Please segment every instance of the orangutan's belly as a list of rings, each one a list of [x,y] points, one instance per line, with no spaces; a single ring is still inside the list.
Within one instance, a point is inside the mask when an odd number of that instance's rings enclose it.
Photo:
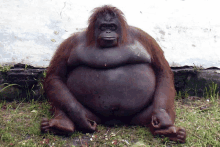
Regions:
[[[155,75],[153,70],[149,64],[126,64],[128,65],[115,68],[107,69],[96,69],[85,66],[80,66],[74,69],[68,76],[67,85],[71,92],[80,103],[89,109],[96,114],[107,117],[110,116],[129,116],[138,112],[145,107],[147,107],[149,103],[151,103],[153,95],[155,90],[156,80]]]

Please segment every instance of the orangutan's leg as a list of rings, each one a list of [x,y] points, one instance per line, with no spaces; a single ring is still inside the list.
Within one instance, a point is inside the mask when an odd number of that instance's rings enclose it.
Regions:
[[[186,138],[186,132],[184,128],[174,126],[175,113],[171,108],[169,112],[166,112],[163,108],[162,111],[161,116],[159,117],[163,123],[164,124],[160,124],[159,120],[155,117],[157,116],[152,116],[153,112],[153,105],[151,105],[136,115],[132,118],[130,124],[134,125],[138,125],[150,127],[150,131],[151,131],[153,135],[158,135],[162,136],[169,137],[170,140],[176,141],[182,143],[184,143]]]
[[[54,114],[54,118],[53,118],[49,120],[46,118],[43,119],[41,123],[41,131],[44,132],[51,132],[55,134],[64,134],[73,133],[75,131],[76,127],[75,125],[63,111],[57,107],[54,106],[53,108]],[[85,108],[86,113],[87,115],[88,121],[90,121],[92,125],[96,127],[98,122],[99,123],[102,121],[99,118],[87,109]],[[81,128],[82,130],[84,129],[82,128]]]

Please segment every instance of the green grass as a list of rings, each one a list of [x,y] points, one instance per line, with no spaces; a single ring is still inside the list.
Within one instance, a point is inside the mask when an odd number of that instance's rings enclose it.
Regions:
[[[10,65],[6,66],[4,66],[0,65],[0,71],[2,72],[6,72],[10,70],[11,66]]]
[[[51,134],[42,134],[40,131],[40,122],[43,117],[51,118],[52,117],[49,111],[50,107],[49,103],[45,100],[39,101],[31,100],[28,98],[18,101],[8,102],[4,100],[0,100],[0,147],[61,147],[65,146],[70,147],[77,146],[88,147],[86,146],[97,147],[103,147],[116,146],[123,147],[130,146],[134,147],[163,146],[178,146],[183,147],[187,146],[202,147],[200,146],[209,147],[220,147],[220,103],[219,94],[217,91],[217,85],[213,83],[206,90],[206,98],[201,98],[194,96],[189,96],[185,93],[182,97],[180,92],[178,94],[175,101],[176,109],[176,118],[175,125],[185,127],[187,132],[186,144],[177,144],[171,141],[167,138],[161,138],[153,136],[152,135],[147,128],[136,126],[123,126],[107,127],[100,125],[98,127],[98,131],[92,134],[83,134],[80,132],[76,132],[70,136],[59,136]]]
[[[84,134],[77,132],[70,136],[60,136],[49,134],[41,134],[40,129],[40,120],[44,117],[51,117],[49,112],[50,106],[47,101],[42,102],[34,101],[34,100],[27,102],[23,101],[17,102],[16,101],[12,102],[0,101],[0,147],[15,146],[28,147],[35,146],[39,147],[60,146],[98,146],[146,146],[205,146],[220,146],[220,100],[216,98],[213,98],[208,101],[204,98],[194,97],[188,97],[188,98],[176,100],[176,112],[177,116],[175,124],[178,126],[182,126],[186,128],[187,132],[187,140],[185,144],[176,144],[170,141],[166,138],[153,137],[147,128],[136,126],[124,126],[106,127],[99,125],[98,128],[98,132],[91,134]]]

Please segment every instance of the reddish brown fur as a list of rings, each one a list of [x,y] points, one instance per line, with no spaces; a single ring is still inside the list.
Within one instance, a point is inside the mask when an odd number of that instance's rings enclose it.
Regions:
[[[47,68],[47,72],[46,77],[44,83],[44,89],[47,90],[47,83],[51,81],[50,80],[54,78],[54,77],[50,75],[54,75],[56,70],[57,70],[57,64],[58,66],[63,59],[64,61],[65,59],[66,63],[69,56],[71,49],[75,47],[77,44],[77,39],[76,39],[78,35],[79,34],[73,34],[72,36],[67,39],[59,46],[50,62],[50,66]],[[65,81],[65,79],[61,79],[64,81]],[[62,78],[64,78],[63,76]]]
[[[153,104],[153,110],[152,114],[156,114],[159,109],[164,109],[169,115],[171,122],[172,120],[171,128],[170,125],[164,126],[168,128],[157,134],[169,136],[172,140],[184,142],[186,137],[185,130],[181,128],[174,126],[175,117],[174,102],[175,92],[173,74],[169,65],[165,58],[162,50],[153,38],[149,35],[140,29],[134,27],[128,26],[123,13],[118,9],[114,7],[105,5],[105,6],[96,8],[93,13],[89,19],[89,25],[86,31],[79,33],[74,34],[63,42],[59,47],[55,53],[53,57],[47,70],[47,73],[44,84],[44,88],[53,106],[58,114],[62,114],[61,121],[71,126],[70,121],[62,110],[62,105],[68,104],[68,102],[72,102],[71,99],[76,99],[70,95],[66,90],[67,74],[67,62],[69,58],[71,53],[78,45],[83,43],[88,46],[95,47],[96,40],[94,35],[95,33],[95,23],[98,17],[104,13],[115,13],[118,20],[119,20],[122,31],[120,35],[121,41],[118,45],[125,45],[125,46],[135,40],[139,41],[147,50],[151,57],[151,65],[157,78],[156,81],[156,87]],[[141,125],[151,122],[151,118],[146,119],[142,119],[145,114],[141,114],[136,117],[131,118],[134,124]],[[152,123],[149,124],[151,130],[153,134],[158,131],[158,128],[153,127]],[[94,121],[99,122],[100,120],[98,119],[88,111],[85,111],[92,117]],[[179,138],[177,137],[179,134],[172,130],[175,127],[180,133],[183,137]],[[63,91],[65,92],[66,99],[63,99],[61,95]],[[75,103],[79,105],[80,109],[84,110],[83,104]],[[56,121],[51,120],[59,128],[60,124],[56,124]],[[43,123],[49,123],[49,121],[43,121]],[[74,127],[68,130],[74,131]],[[59,113],[60,109],[63,112]],[[162,113],[161,115],[163,117]]]
[[[171,80],[172,81],[167,81],[167,86],[171,86],[169,94],[168,98],[169,96],[170,98],[168,102],[167,100],[167,105],[169,105],[170,106],[166,108],[171,108],[174,110],[167,110],[168,112],[171,111],[175,113],[174,106],[174,102],[172,98],[174,98],[176,92],[174,86],[174,76],[169,65],[164,56],[163,50],[160,47],[156,42],[154,38],[153,38],[145,32],[138,28],[137,28],[140,32],[137,39],[146,47],[148,52],[151,56],[152,62],[152,66],[154,67],[155,73],[156,75],[161,77],[159,80],[161,80],[161,78],[170,78]],[[172,118],[174,124],[175,117]],[[160,83],[160,81],[159,82],[156,83]],[[173,116],[175,116],[174,114]],[[144,38],[146,39],[143,39]],[[161,75],[158,75],[159,74]]]

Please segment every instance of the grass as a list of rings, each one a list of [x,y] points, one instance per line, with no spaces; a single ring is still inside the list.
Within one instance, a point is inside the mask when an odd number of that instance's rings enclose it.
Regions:
[[[178,126],[182,126],[186,128],[187,132],[187,142],[184,144],[176,144],[170,141],[166,138],[153,137],[147,128],[136,126],[116,126],[111,128],[102,126],[98,126],[99,131],[92,134],[84,134],[77,132],[68,137],[49,134],[41,134],[40,129],[40,120],[44,117],[51,117],[49,110],[50,106],[47,101],[42,102],[34,101],[34,100],[27,102],[23,101],[17,102],[16,101],[12,102],[0,101],[0,147],[15,146],[28,147],[35,146],[39,147],[60,146],[84,146],[82,147],[91,146],[143,146],[141,147],[153,146],[220,146],[220,99],[214,98],[208,100],[204,98],[194,97],[188,97],[188,98],[176,100],[176,110],[177,116],[175,124]]]
[[[91,134],[84,134],[77,132],[69,136],[59,136],[51,134],[42,134],[40,131],[40,122],[43,117],[51,118],[52,116],[49,112],[50,106],[47,100],[39,101],[31,100],[27,98],[19,101],[8,102],[4,100],[0,100],[0,147],[61,147],[66,146],[71,147],[78,146],[85,147],[89,146],[94,147],[104,147],[115,146],[124,147],[128,146],[137,147],[160,146],[177,146],[182,147],[189,146],[220,147],[220,103],[219,94],[217,91],[217,85],[213,83],[206,90],[206,98],[201,98],[184,94],[185,99],[179,98],[181,94],[178,94],[175,101],[177,118],[176,118],[175,125],[185,127],[187,132],[187,139],[185,144],[177,144],[171,141],[167,138],[161,138],[153,136],[152,135],[147,128],[136,126],[123,126],[107,127],[99,125],[98,128],[98,132]]]

